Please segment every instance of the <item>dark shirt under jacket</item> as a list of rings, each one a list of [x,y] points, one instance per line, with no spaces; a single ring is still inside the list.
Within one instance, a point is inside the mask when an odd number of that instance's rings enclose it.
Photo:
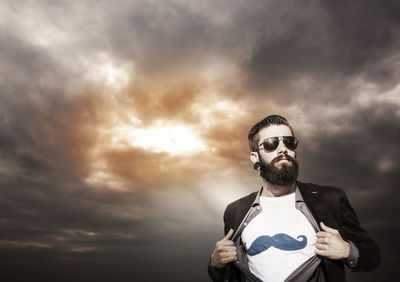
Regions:
[[[337,188],[321,186],[310,183],[305,183],[297,182],[297,186],[304,201],[316,222],[323,222],[328,226],[338,230],[343,239],[350,242],[355,245],[358,252],[358,260],[354,266],[353,261],[331,260],[320,256],[322,261],[312,279],[314,281],[320,281],[322,280],[335,282],[346,281],[344,266],[345,263],[352,267],[353,271],[365,271],[374,269],[379,265],[380,259],[380,254],[378,246],[376,244],[361,227],[356,215],[347,198],[343,191]],[[249,271],[247,260],[247,256],[240,238],[244,218],[248,215],[257,196],[257,192],[253,193],[236,201],[228,205],[224,213],[224,230],[226,235],[232,227],[236,232],[232,238],[237,248],[238,260],[227,264],[224,268],[218,269],[211,267],[210,262],[208,266],[208,273],[214,282],[227,281],[233,282],[244,281],[261,281]]]

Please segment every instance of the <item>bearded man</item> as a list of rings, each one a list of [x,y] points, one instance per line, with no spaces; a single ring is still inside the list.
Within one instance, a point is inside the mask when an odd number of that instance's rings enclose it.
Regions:
[[[345,264],[354,271],[367,271],[377,267],[380,260],[380,253],[376,244],[361,227],[356,215],[345,194],[341,189],[297,181],[299,167],[296,157],[297,140],[291,127],[286,119],[278,115],[271,115],[254,125],[249,132],[250,159],[254,165],[254,169],[259,170],[262,181],[261,189],[228,205],[224,213],[224,223],[225,237],[217,242],[208,266],[208,272],[213,281],[330,281],[334,282],[345,281]]]

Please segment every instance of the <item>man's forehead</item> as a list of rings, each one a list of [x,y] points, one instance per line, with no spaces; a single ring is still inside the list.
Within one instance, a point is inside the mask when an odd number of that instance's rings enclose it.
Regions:
[[[270,126],[262,128],[259,132],[260,140],[263,140],[270,137],[279,136],[292,136],[292,134],[291,130],[288,126],[284,125],[270,125]]]

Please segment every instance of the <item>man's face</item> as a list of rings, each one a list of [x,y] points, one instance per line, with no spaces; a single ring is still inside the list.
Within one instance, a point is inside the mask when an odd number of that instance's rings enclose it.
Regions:
[[[262,145],[259,148],[258,154],[260,165],[260,175],[269,182],[276,185],[289,185],[295,182],[297,178],[299,168],[296,159],[296,152],[286,147],[282,140],[280,140],[278,146],[275,150],[265,150]],[[293,135],[289,127],[285,125],[271,125],[271,126],[261,129],[259,133],[260,138],[259,141],[259,145],[261,145],[265,139],[272,137],[291,136]]]

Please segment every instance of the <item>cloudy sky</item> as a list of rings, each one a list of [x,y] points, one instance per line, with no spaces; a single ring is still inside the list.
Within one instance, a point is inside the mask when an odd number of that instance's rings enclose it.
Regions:
[[[395,281],[395,269],[400,262],[398,187],[399,179],[400,97],[400,5],[398,1],[311,0],[307,1],[216,0],[192,1],[188,0],[60,1],[39,0],[33,1],[6,0],[0,3],[0,261],[3,275],[12,281],[207,281],[206,266],[216,241],[223,237],[222,213],[228,202],[260,188],[260,179],[252,169],[248,156],[247,133],[252,125],[267,115],[276,113],[287,117],[300,141],[298,152],[302,181],[341,187],[345,190],[364,227],[382,249],[381,267],[370,273],[348,275],[350,281]]]

